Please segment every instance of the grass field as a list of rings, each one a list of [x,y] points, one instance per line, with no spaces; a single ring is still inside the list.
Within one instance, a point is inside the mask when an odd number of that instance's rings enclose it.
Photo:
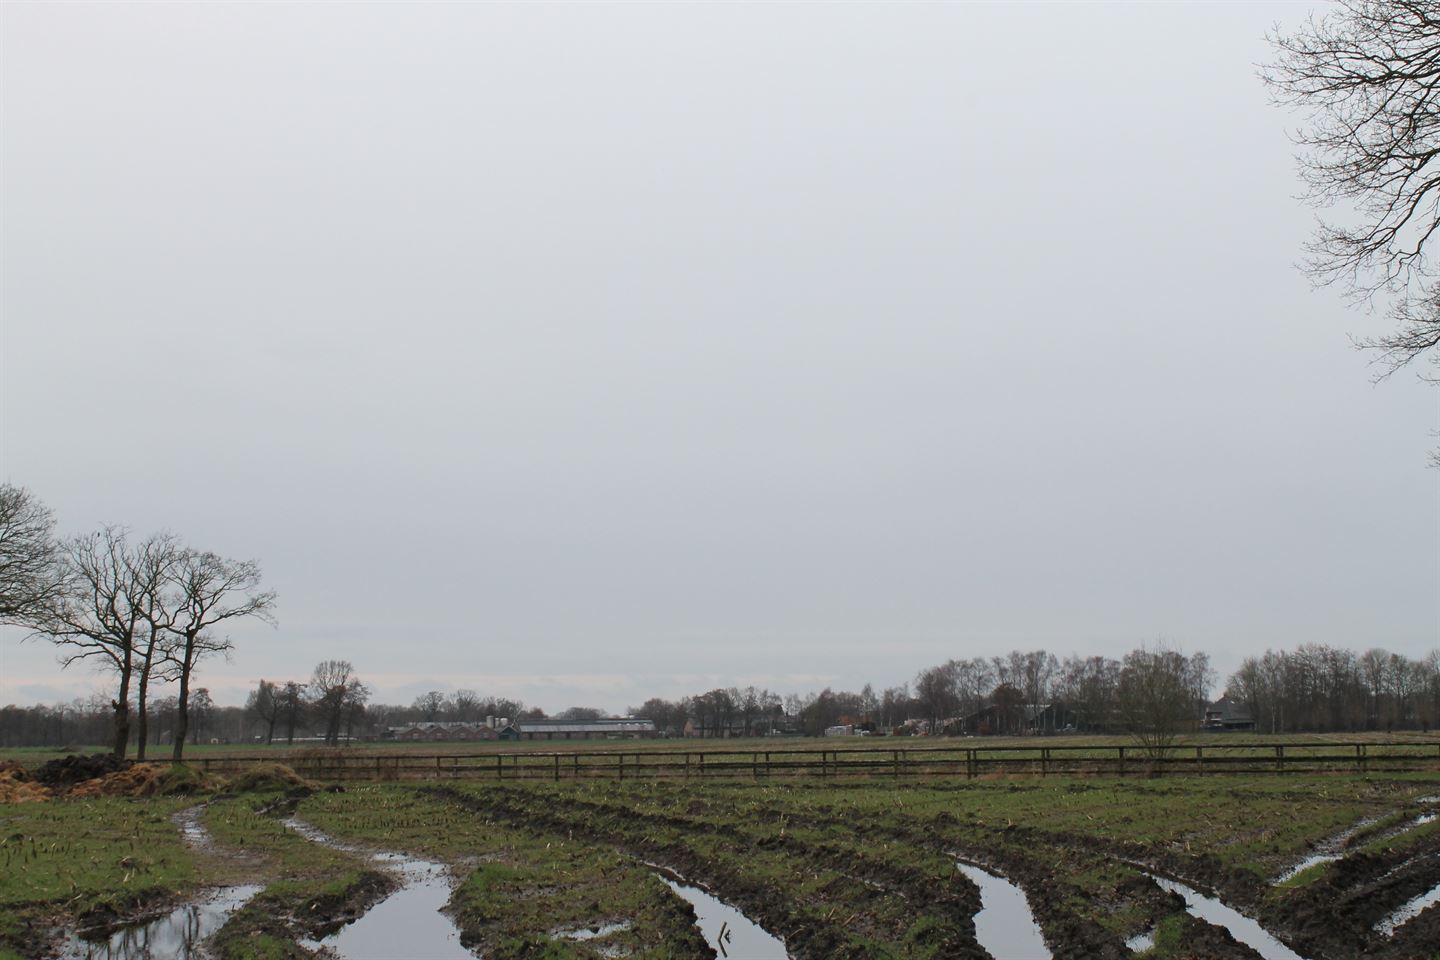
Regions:
[[[137,801],[112,798],[0,806],[0,945],[33,957],[48,925],[174,900],[203,885],[258,880],[266,890],[228,922],[213,943],[224,958],[305,956],[300,942],[367,908],[393,882],[362,857],[310,843],[280,824],[278,816],[290,811],[332,835],[367,849],[405,851],[450,864],[458,881],[449,907],[467,943],[489,958],[630,956],[648,958],[710,956],[690,924],[689,908],[658,881],[652,862],[706,885],[785,940],[795,957],[982,958],[973,930],[979,891],[955,868],[957,857],[984,865],[1022,887],[1057,957],[1127,957],[1126,938],[1152,932],[1154,958],[1249,956],[1217,930],[1191,917],[1146,875],[1154,872],[1218,894],[1315,959],[1440,957],[1440,910],[1432,909],[1387,941],[1371,931],[1381,916],[1440,881],[1440,820],[1416,824],[1419,813],[1435,810],[1440,773],[1376,776],[1294,774],[1282,777],[1080,777],[760,782],[566,781],[363,783],[286,800],[273,783],[248,792]],[[1273,880],[1316,846],[1363,821],[1340,861],[1320,865],[1281,885]],[[198,803],[214,844],[198,848],[184,844],[172,815]],[[564,939],[557,930],[606,929],[588,941]]]

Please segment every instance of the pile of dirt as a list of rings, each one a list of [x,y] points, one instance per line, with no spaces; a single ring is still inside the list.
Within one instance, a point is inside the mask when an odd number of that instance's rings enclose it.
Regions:
[[[40,783],[53,788],[61,788],[108,775],[127,769],[134,762],[119,758],[109,753],[97,753],[88,755],[72,754],[46,762],[35,771],[34,779]]]
[[[122,796],[129,797],[150,796],[156,793],[156,784],[165,769],[162,765],[154,763],[132,764],[124,769],[82,782],[71,789],[68,795],[73,798],[81,798],[107,796]]]
[[[11,804],[44,801],[50,799],[52,795],[50,788],[35,782],[23,767],[12,761],[0,761],[0,803]]]
[[[69,791],[68,796],[78,798],[109,796],[138,797],[184,795],[221,789],[225,784],[222,778],[202,773],[183,764],[155,763],[135,763],[124,769],[78,784]]]
[[[313,792],[319,789],[319,785],[299,775],[289,766],[276,762],[267,762],[251,765],[229,782],[229,790],[238,793],[277,790],[291,791],[297,789],[307,792]]]

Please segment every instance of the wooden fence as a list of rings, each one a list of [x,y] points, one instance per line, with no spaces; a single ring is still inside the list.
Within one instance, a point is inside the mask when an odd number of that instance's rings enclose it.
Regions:
[[[978,777],[997,775],[1194,775],[1440,771],[1440,740],[1383,742],[1259,742],[1173,746],[1155,756],[1140,746],[981,746],[867,747],[838,749],[664,750],[572,752],[523,752],[455,754],[342,751],[199,758],[188,762],[210,772],[237,773],[256,763],[284,762],[307,778],[326,781],[458,778],[505,780],[534,779],[745,779],[759,781],[777,778],[837,779],[841,778]]]

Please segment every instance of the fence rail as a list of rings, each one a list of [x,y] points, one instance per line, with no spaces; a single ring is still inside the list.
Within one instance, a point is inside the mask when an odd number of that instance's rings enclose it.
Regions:
[[[1440,740],[1383,742],[1305,742],[1181,745],[1154,752],[1139,746],[950,746],[887,748],[728,750],[471,753],[466,754],[313,752],[304,754],[209,757],[187,761],[207,771],[236,774],[255,764],[283,761],[302,775],[315,780],[517,779],[711,779],[964,777],[973,778],[996,775],[1206,775],[1320,772],[1377,772],[1440,771]]]

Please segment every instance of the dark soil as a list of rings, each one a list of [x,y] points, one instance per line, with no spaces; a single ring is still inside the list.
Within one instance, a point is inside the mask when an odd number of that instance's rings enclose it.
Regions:
[[[88,755],[72,754],[51,760],[40,766],[32,775],[35,781],[53,788],[62,788],[124,770],[132,766],[134,761],[119,758],[109,753],[97,753]]]
[[[253,956],[262,941],[270,952],[265,956],[292,957],[310,957],[311,952],[298,946],[294,941],[303,938],[320,939],[361,917],[365,912],[395,889],[395,879],[376,871],[365,871],[342,891],[321,897],[293,899],[266,892],[259,894],[231,917],[211,941],[219,957]]]

